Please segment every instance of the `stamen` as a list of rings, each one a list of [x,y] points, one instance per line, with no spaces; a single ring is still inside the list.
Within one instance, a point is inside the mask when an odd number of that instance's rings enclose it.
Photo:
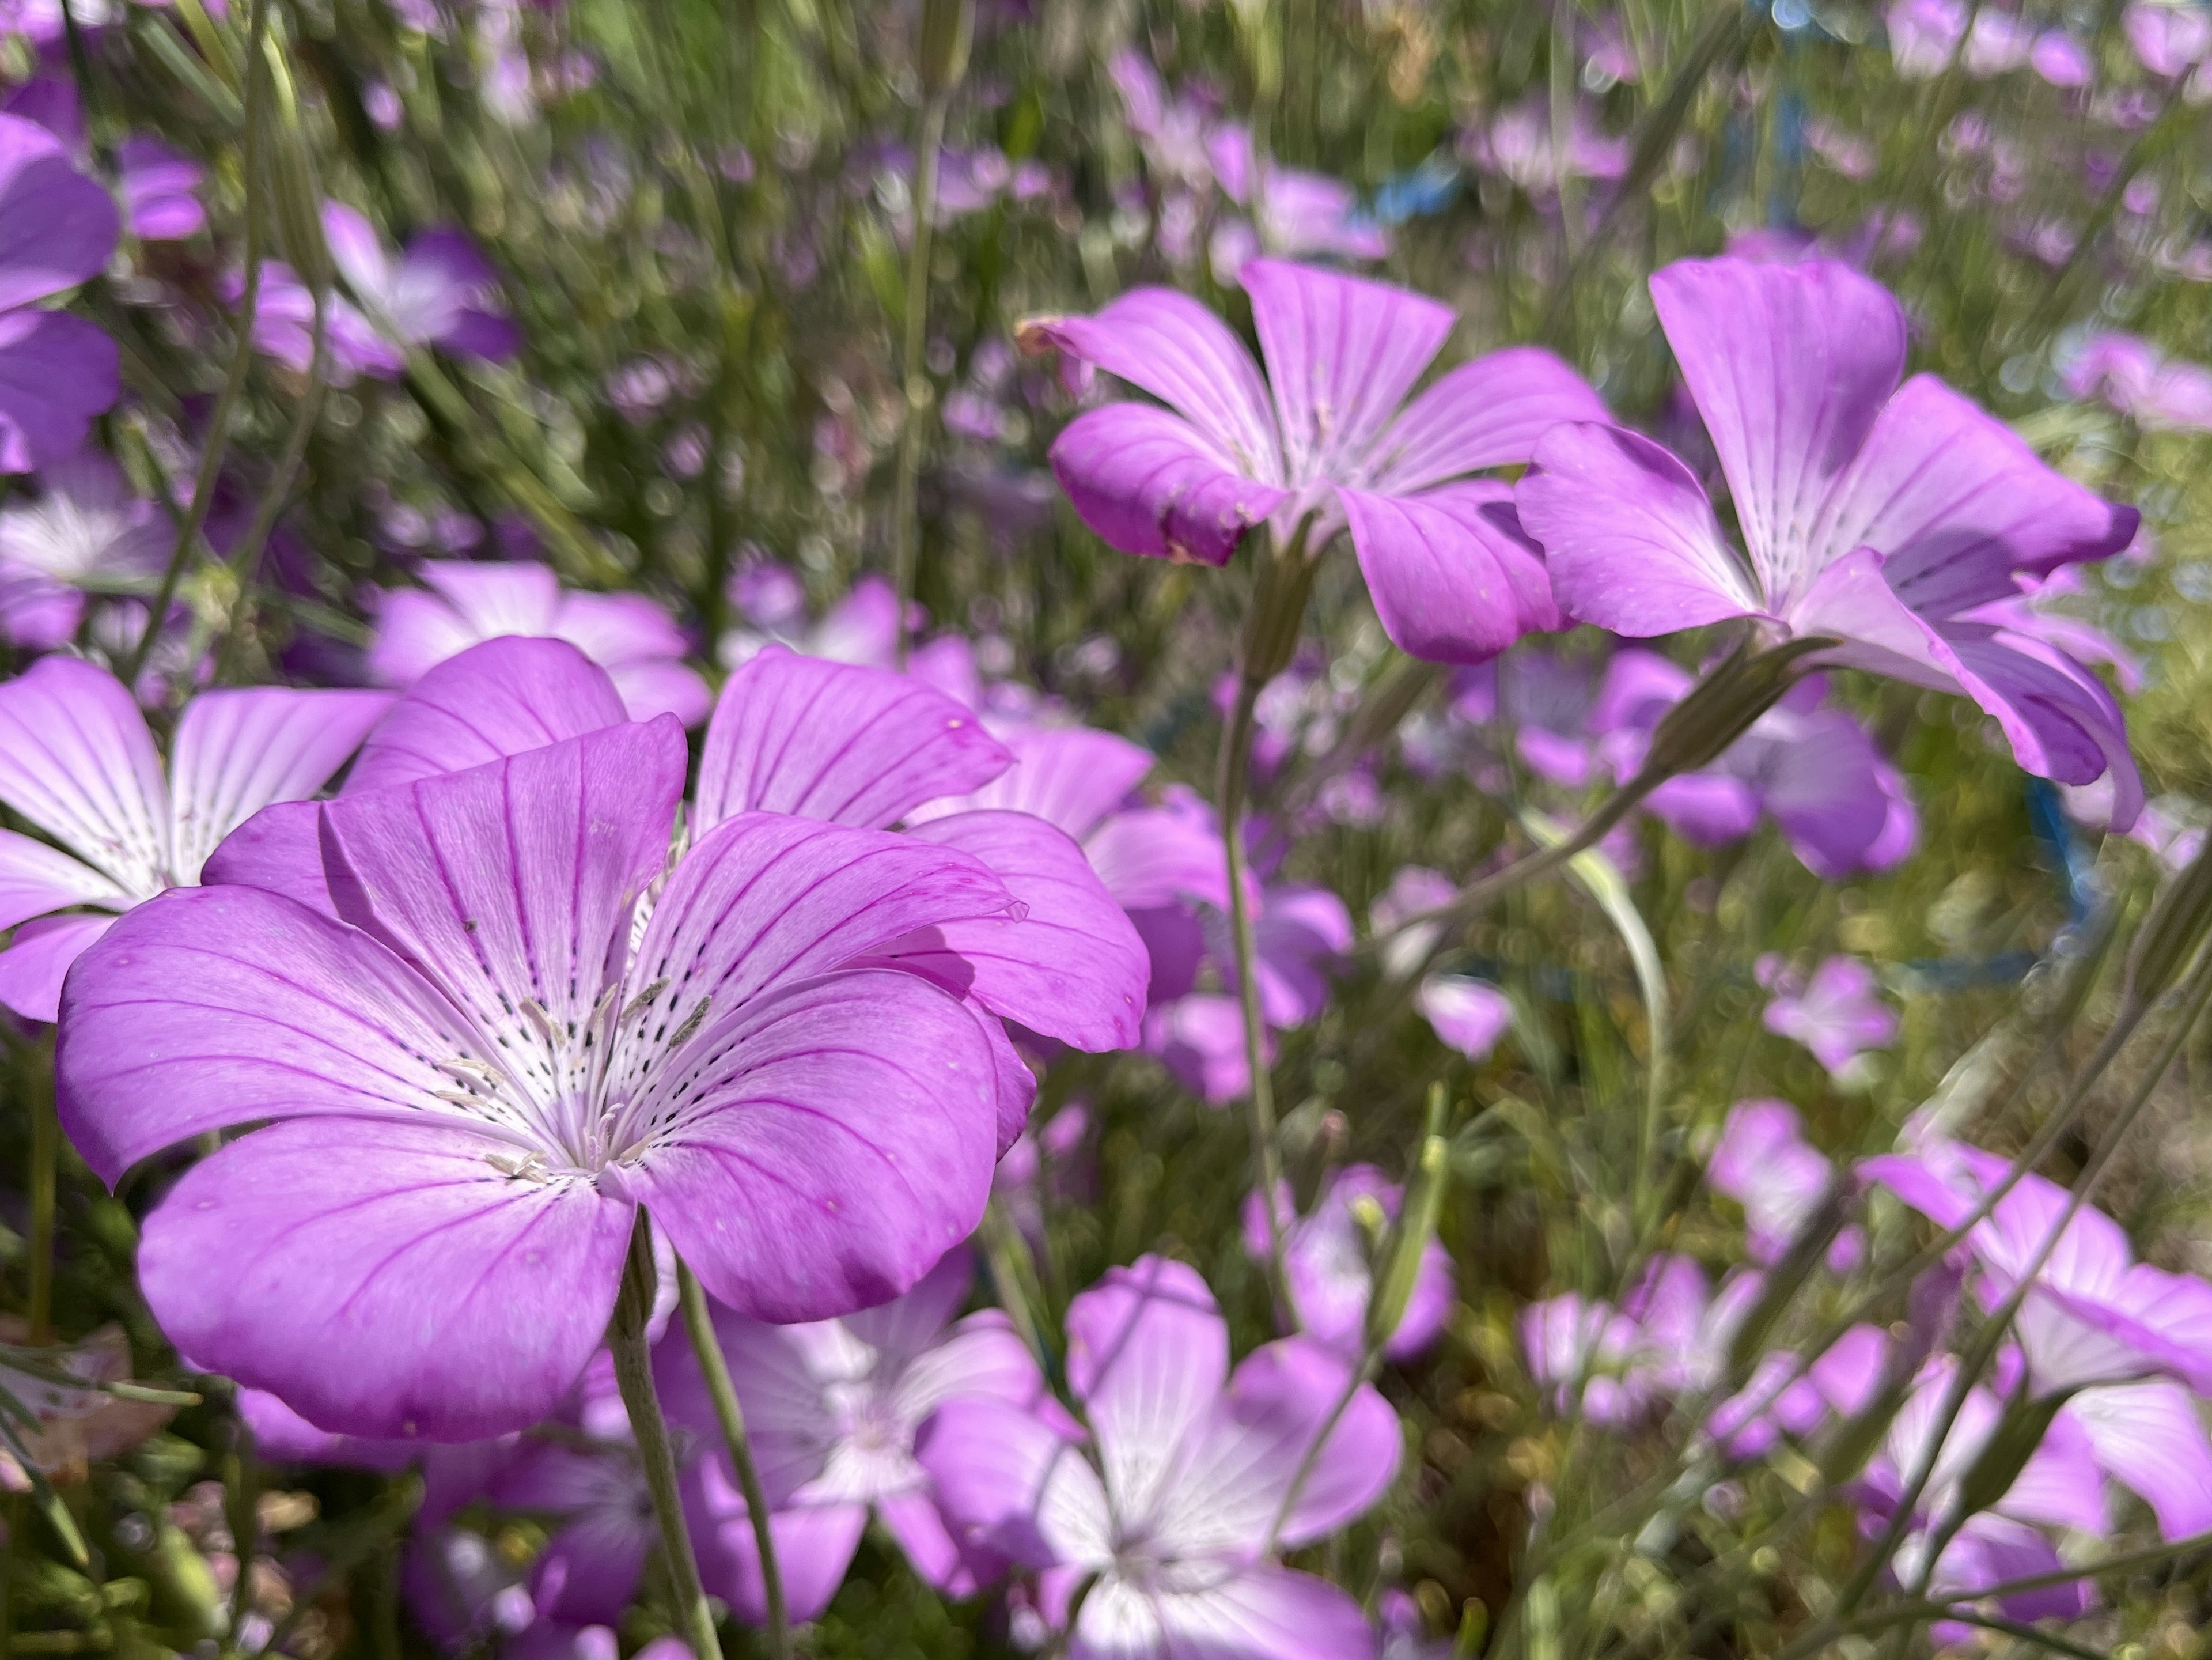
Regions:
[[[663,976],[655,980],[638,993],[623,1009],[620,1023],[626,1025],[651,1006],[671,983],[669,977]]]
[[[665,1052],[672,1052],[679,1048],[703,1025],[711,1006],[711,997],[702,998],[666,1041]]]

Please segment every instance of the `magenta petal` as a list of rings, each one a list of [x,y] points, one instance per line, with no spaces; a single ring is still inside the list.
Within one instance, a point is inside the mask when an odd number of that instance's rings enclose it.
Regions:
[[[113,406],[121,392],[119,356],[115,344],[94,325],[65,312],[27,309],[0,315],[0,473],[23,473],[69,456],[82,446],[93,417]]]
[[[397,701],[366,740],[346,782],[345,794],[392,787],[436,775],[465,769],[624,722],[629,716],[606,672],[572,644],[553,639],[503,636],[467,648],[433,666]]]
[[[689,729],[704,721],[713,705],[714,696],[703,677],[682,661],[667,660],[618,665],[610,669],[610,677],[630,718],[642,721],[663,714],[672,716]]]
[[[1199,899],[1225,911],[1229,904],[1224,847],[1211,824],[1192,814],[1166,808],[1133,810],[1115,814],[1085,839],[1084,850],[1092,867],[1117,903],[1132,911],[1169,906],[1186,899]]]
[[[856,1503],[798,1506],[774,1513],[769,1520],[789,1617],[795,1621],[816,1620],[827,1608],[847,1574],[868,1519],[868,1507]],[[693,1528],[699,1539],[702,1577],[708,1590],[726,1601],[738,1617],[757,1626],[766,1620],[766,1593],[752,1524],[741,1495],[731,1490],[719,1467],[710,1462],[702,1469],[694,1488],[706,1494],[700,1505],[716,1519],[709,1529]]]
[[[1111,1519],[1099,1477],[1073,1444],[1037,1417],[1007,1402],[970,1397],[949,1402],[924,1425],[916,1442],[916,1458],[928,1475],[951,1533],[966,1548],[979,1548],[1033,1568],[1066,1563],[1103,1563],[1110,1554]]]
[[[278,803],[262,811],[230,834],[210,854],[200,871],[203,885],[233,885],[253,887],[283,895],[335,921],[338,914],[330,892],[322,850],[320,805],[312,801]]]
[[[708,729],[692,826],[695,836],[740,812],[774,812],[873,830],[886,827],[925,802],[976,789],[1006,769],[1012,757],[965,706],[904,675],[797,654],[772,645],[748,662],[726,682]]]
[[[62,1124],[94,1171],[112,1185],[137,1162],[199,1133],[261,1119],[315,1114],[417,1116],[454,1084],[432,1061],[469,1052],[442,1002],[419,976],[368,937],[281,896],[240,885],[174,889],[132,911],[94,946],[86,970],[70,982],[56,1061]]]
[[[1364,1660],[1375,1652],[1375,1636],[1358,1601],[1348,1591],[1317,1576],[1260,1563],[1235,1569],[1208,1564],[1203,1569],[1170,1578],[1161,1591],[1145,1600],[1160,1633],[1159,1655],[1202,1657],[1206,1660]],[[1117,1660],[1129,1653],[1125,1612],[1085,1602],[1069,1660]],[[1117,1601],[1137,1602],[1134,1588],[1116,1584]]]
[[[2014,432],[1929,374],[1910,380],[1889,401],[1821,511],[1808,540],[1823,563],[1864,545],[1886,554],[1885,575],[1901,600],[1924,617],[1939,618],[2018,593],[2014,571],[2045,574],[2065,563],[2102,558],[2128,545],[2141,518],[2135,508],[2116,506],[2043,464]]]
[[[2072,1397],[2063,1411],[2086,1433],[2099,1467],[2149,1504],[2163,1538],[2178,1541],[2212,1528],[2212,1450],[2192,1396],[2176,1383],[2159,1380],[2084,1389]]]
[[[158,753],[136,701],[113,676],[80,660],[53,655],[39,660],[27,673],[0,685],[0,800],[136,895],[151,894],[165,885],[170,799]]]
[[[874,1506],[877,1516],[917,1574],[928,1584],[957,1596],[972,1595],[979,1582],[958,1542],[952,1537],[938,1507],[925,1488],[879,1499]]]
[[[171,1339],[200,1364],[275,1394],[318,1427],[368,1437],[463,1440],[524,1428],[550,1413],[600,1342],[611,1312],[634,1213],[576,1180],[538,1183],[510,1178],[486,1159],[497,1145],[465,1129],[440,1125],[326,1120],[278,1123],[225,1147],[189,1171],[147,1221],[138,1262],[148,1301]]]
[[[1832,483],[1865,441],[1901,376],[1906,346],[1905,317],[1895,299],[1881,285],[1849,266],[1828,261],[1777,265],[1726,258],[1674,263],[1650,279],[1653,301],[1729,481],[1739,524],[1764,591],[1779,605],[1802,592],[1823,560],[1807,536]]]
[[[368,1469],[392,1475],[406,1468],[422,1454],[422,1445],[403,1440],[370,1440],[318,1429],[269,1392],[248,1388],[238,1390],[236,1404],[240,1416],[252,1434],[254,1455],[265,1462]]]
[[[2027,635],[2008,630],[1989,635],[1971,624],[1950,624],[1943,630],[1957,660],[1972,678],[1966,684],[1978,702],[1998,719],[2024,768],[2063,783],[2083,784],[2109,772],[2114,787],[2107,828],[2118,834],[2131,829],[2144,806],[2144,787],[2128,743],[2122,708],[2103,683],[2059,650]],[[2024,745],[2015,731],[2030,735]]]
[[[690,643],[666,610],[647,596],[635,593],[572,593],[562,595],[550,630],[608,668],[684,657]]]
[[[1123,552],[1219,566],[1226,563],[1245,534],[1288,498],[1288,492],[1255,479],[1196,427],[1167,411],[1137,403],[1117,403],[1083,414],[1064,429],[1048,452],[1054,473],[1083,521],[1110,545]]]
[[[179,882],[196,882],[206,858],[231,831],[266,806],[311,797],[342,766],[393,700],[384,692],[263,687],[240,690],[218,690],[201,693],[185,708],[171,749],[171,789],[173,817],[169,869]]]
[[[1702,490],[1686,466],[1661,446],[1624,429],[1594,424],[1553,426],[1536,445],[1533,468],[1516,486],[1515,502],[1521,526],[1544,548],[1553,593],[1566,615],[1634,637],[1648,637],[1763,611],[1765,604],[1724,538]]]
[[[1115,1268],[1071,1302],[1066,1318],[1066,1373],[1070,1388],[1083,1403],[1097,1440],[1108,1489],[1119,1515],[1151,1514],[1154,1502],[1176,1480],[1186,1434],[1212,1409],[1228,1374],[1227,1331],[1211,1292],[1194,1268],[1164,1257],[1148,1255],[1126,1268]]]
[[[1552,426],[1568,422],[1605,423],[1610,419],[1603,402],[1583,378],[1552,353],[1535,347],[1513,347],[1463,363],[1443,375],[1411,401],[1379,441],[1367,465],[1370,489],[1387,495],[1407,495],[1478,471],[1528,462],[1537,441]]]
[[[1081,849],[1060,830],[1024,812],[975,812],[930,821],[908,832],[917,840],[961,850],[980,860],[1001,879],[1024,912],[1018,916],[945,923],[890,949],[886,954],[930,974],[933,959],[949,954],[969,970],[963,986],[982,1006],[1038,1032],[1094,1053],[1128,1048],[1137,1043],[1150,970],[1149,957],[1129,918],[1094,874]]]
[[[1083,727],[1022,727],[998,731],[998,738],[1012,757],[1012,764],[989,782],[963,796],[934,804],[931,817],[961,810],[1001,809],[1036,816],[1079,840],[1085,838],[1141,783],[1154,764],[1154,757],[1140,745],[1112,733]]]
[[[100,184],[74,169],[61,141],[43,127],[18,117],[0,115],[0,311],[14,310],[75,287],[102,271],[117,243],[120,222],[113,200]]]
[[[1237,277],[1249,295],[1279,418],[1285,477],[1294,481],[1319,477],[1340,477],[1362,460],[1403,403],[1407,393],[1448,337],[1456,319],[1449,307],[1402,289],[1316,267],[1261,258],[1244,264]]]
[[[647,1122],[659,1125],[630,1183],[714,1297],[740,1313],[777,1323],[830,1318],[888,1300],[916,1283],[980,1221],[998,1151],[998,1082],[983,1017],[915,975],[863,969],[823,976],[748,1001],[733,1016],[711,1024],[650,1085]]]
[[[1159,398],[1183,415],[1225,458],[1230,469],[1255,478],[1278,479],[1282,464],[1267,388],[1248,350],[1221,319],[1195,300],[1170,289],[1146,287],[1121,295],[1095,316],[1047,319],[1024,326],[1024,337],[1043,340]]]
[[[68,972],[78,958],[106,933],[118,919],[110,915],[71,914],[25,922],[15,930],[11,944],[0,953],[0,1003],[27,1019],[57,1022]]]
[[[1418,496],[1384,496],[1340,486],[1338,494],[1371,599],[1389,638],[1408,654],[1432,661],[1471,665],[1493,658],[1527,631],[1559,627],[1561,620],[1551,594],[1541,549],[1521,530],[1510,486],[1472,482]]]

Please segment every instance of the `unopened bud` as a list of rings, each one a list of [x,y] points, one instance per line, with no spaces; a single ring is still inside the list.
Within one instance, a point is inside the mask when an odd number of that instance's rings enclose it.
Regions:
[[[933,100],[942,96],[957,86],[965,74],[972,37],[973,9],[971,0],[924,0],[918,52],[918,67],[923,95]]]
[[[1813,654],[1834,648],[1837,641],[1814,636],[1792,640],[1756,654],[1742,646],[1695,685],[1659,722],[1646,754],[1641,775],[1656,781],[1702,768],[1723,754],[1759,720],[1806,671],[1802,660]]]
[[[2212,924],[2212,836],[2195,858],[2154,900],[2149,913],[2137,931],[2130,952],[2127,982],[2130,996],[2142,1005],[2155,1000],[2181,971]]]
[[[1444,1136],[1445,1092],[1442,1084],[1431,1087],[1425,1138],[1394,1229],[1384,1250],[1369,1310],[1365,1336],[1370,1352],[1379,1352],[1401,1323],[1415,1286],[1425,1251],[1434,1238],[1449,1176],[1449,1144]]]

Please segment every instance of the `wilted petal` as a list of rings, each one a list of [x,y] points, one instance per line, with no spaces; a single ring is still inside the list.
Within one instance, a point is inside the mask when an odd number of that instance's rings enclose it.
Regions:
[[[1151,964],[1144,946],[1126,913],[1099,881],[1079,848],[1060,830],[1024,812],[975,812],[930,821],[908,832],[915,839],[971,854],[1000,878],[1023,912],[1002,917],[943,923],[887,948],[884,955],[967,994],[992,1012],[1084,1050],[1100,1052],[1132,1047],[1138,1040]]]
[[[1152,393],[1186,416],[1227,459],[1229,468],[1257,480],[1279,480],[1282,463],[1267,390],[1249,354],[1227,325],[1200,302],[1175,290],[1146,287],[1124,294],[1093,317],[1051,317],[1024,325],[1024,340],[1042,340]]]
[[[471,647],[432,667],[396,702],[367,739],[346,782],[346,794],[392,787],[443,773],[459,771],[624,722],[629,716],[605,671],[567,642],[541,638],[501,637]]]
[[[146,1298],[169,1337],[199,1364],[273,1393],[318,1427],[369,1437],[464,1440],[524,1428],[551,1412],[604,1337],[634,1217],[630,1206],[605,1201],[587,1183],[518,1181],[488,1163],[489,1142],[471,1131],[439,1125],[314,1119],[276,1124],[223,1148],[188,1171],[147,1220],[138,1264]]]
[[[1162,1495],[1176,1481],[1186,1436],[1212,1408],[1228,1375],[1228,1332],[1211,1292],[1195,1270],[1166,1258],[1149,1255],[1126,1268],[1115,1268],[1072,1301],[1066,1317],[1068,1385],[1087,1409],[1116,1514],[1125,1519],[1152,1517]]]
[[[1446,487],[1421,496],[1386,496],[1341,487],[1337,493],[1378,617],[1392,642],[1411,655],[1433,661],[1474,665],[1496,655],[1527,631],[1559,627],[1561,620],[1547,579],[1542,549],[1520,527],[1509,485],[1477,482]]]
[[[887,827],[924,802],[976,789],[1005,770],[1012,758],[968,708],[917,681],[888,671],[830,661],[770,645],[736,672],[723,688],[706,737],[692,825],[695,836],[740,812],[777,812],[870,829]]]
[[[704,1029],[631,1104],[632,1121],[645,1126],[644,1150],[629,1183],[710,1292],[738,1312],[778,1323],[830,1318],[888,1300],[911,1287],[980,1222],[999,1146],[998,1081],[982,1015],[917,976],[888,970],[830,973],[747,1001]]]
[[[0,800],[137,896],[149,895],[164,886],[170,797],[152,738],[132,696],[113,676],[77,659],[50,655],[0,689]]]
[[[1237,277],[1248,293],[1279,418],[1286,480],[1345,477],[1366,454],[1450,332],[1456,318],[1449,307],[1402,289],[1309,265],[1261,258],[1244,264]]]
[[[170,872],[182,884],[197,881],[207,856],[234,829],[271,803],[301,800],[313,794],[341,767],[392,702],[388,693],[260,688],[203,691],[187,705],[172,746]]]
[[[1198,428],[1165,410],[1134,403],[1117,403],[1087,412],[1071,423],[1055,440],[1048,456],[1055,477],[1084,522],[1109,544],[1127,553],[1220,566],[1225,564],[1247,532],[1267,519],[1288,496],[1284,489],[1255,479]]]
[[[1847,265],[1831,262],[1775,265],[1724,259],[1678,262],[1653,275],[1650,287],[1662,326],[1721,460],[1749,553],[1765,594],[1778,605],[1801,593],[1824,561],[1810,538],[1815,521],[1835,480],[1861,448],[1900,379],[1908,341],[1903,309],[1882,286]]]
[[[1544,547],[1553,598],[1566,615],[1634,637],[1646,637],[1762,612],[1765,603],[1723,538],[1705,494],[1686,466],[1659,445],[1624,429],[1594,423],[1553,426],[1536,445],[1533,468],[1516,487],[1515,502],[1521,526]]]
[[[1407,495],[1474,472],[1528,462],[1537,441],[1553,426],[1566,422],[1605,423],[1610,418],[1602,401],[1583,378],[1550,352],[1536,347],[1512,347],[1462,364],[1445,374],[1412,400],[1375,446],[1364,475],[1369,487],[1382,494]]]

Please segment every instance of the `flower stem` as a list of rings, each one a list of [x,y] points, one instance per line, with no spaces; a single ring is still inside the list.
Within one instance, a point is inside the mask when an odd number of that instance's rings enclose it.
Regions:
[[[29,1189],[30,1206],[28,1341],[34,1346],[43,1346],[53,1341],[52,1309],[59,1133],[51,1071],[51,1048],[41,1044],[40,1052],[27,1060],[31,1133]]]
[[[745,1502],[759,1556],[767,1608],[767,1648],[773,1660],[787,1660],[790,1651],[787,1603],[770,1523],[771,1513],[744,1426],[742,1411],[703,1292],[692,1271],[678,1260],[678,1269],[680,1304],[687,1333],[707,1386]]]
[[[939,161],[950,90],[928,96],[923,109],[909,209],[913,220],[905,296],[906,304],[902,362],[903,401],[893,514],[896,660],[902,668],[907,656],[906,613],[914,592],[919,550],[918,487],[924,420],[933,396],[925,362],[933,224]]]
[[[1222,741],[1217,800],[1225,854],[1231,931],[1248,1071],[1248,1121],[1267,1230],[1269,1280],[1279,1308],[1289,1309],[1284,1280],[1282,1224],[1277,1196],[1282,1173],[1263,1015],[1256,973],[1256,946],[1243,842],[1243,815],[1256,699],[1262,684],[1247,671],[1240,678],[1237,699]]]
[[[666,1426],[653,1382],[650,1346],[646,1332],[654,1298],[655,1275],[649,1219],[641,1207],[632,1237],[608,1340],[619,1390],[629,1420],[656,1516],[684,1635],[698,1660],[722,1660],[714,1619],[702,1585],[678,1490],[677,1474]]]

